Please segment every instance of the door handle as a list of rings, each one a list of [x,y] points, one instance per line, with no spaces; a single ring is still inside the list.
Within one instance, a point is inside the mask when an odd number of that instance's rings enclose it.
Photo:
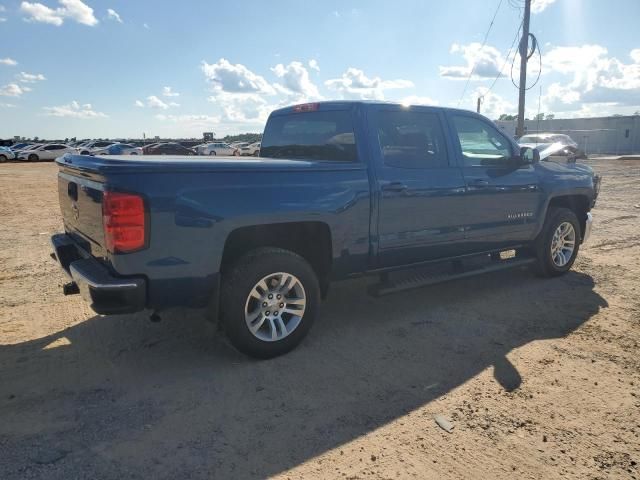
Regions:
[[[409,187],[407,185],[400,182],[392,182],[385,185],[381,188],[385,191],[400,192],[406,191]]]
[[[481,179],[474,179],[471,183],[472,186],[480,188],[488,187],[489,186],[489,182],[487,180]]]

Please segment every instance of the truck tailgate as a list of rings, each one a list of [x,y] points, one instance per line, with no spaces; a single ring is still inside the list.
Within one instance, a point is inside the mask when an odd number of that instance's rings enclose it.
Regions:
[[[89,242],[89,251],[94,254],[103,249],[104,241],[104,234],[102,220],[102,209],[103,187],[101,183],[86,178],[79,174],[75,175],[72,170],[66,169],[58,173],[58,186],[59,202],[66,232],[81,237]]]

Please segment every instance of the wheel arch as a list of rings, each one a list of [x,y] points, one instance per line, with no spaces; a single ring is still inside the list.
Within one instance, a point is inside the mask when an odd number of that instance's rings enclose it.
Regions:
[[[547,215],[551,208],[558,207],[566,208],[574,212],[579,222],[581,231],[580,233],[581,239],[584,235],[586,226],[587,214],[590,209],[590,202],[589,198],[586,194],[576,193],[567,193],[553,196],[549,199],[545,213],[542,219],[540,230]]]
[[[275,247],[291,251],[299,255],[309,262],[318,277],[323,297],[327,294],[332,265],[333,251],[331,232],[329,225],[319,221],[301,221],[293,222],[255,225],[238,227],[229,233],[224,244],[220,268],[223,277],[240,257],[252,250],[265,247]]]

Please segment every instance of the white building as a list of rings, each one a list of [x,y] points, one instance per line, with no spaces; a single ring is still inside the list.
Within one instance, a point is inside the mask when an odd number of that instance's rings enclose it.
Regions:
[[[566,134],[573,138],[587,154],[640,154],[640,114],[631,116],[620,116],[588,118],[541,120],[525,120],[525,133],[549,132]],[[511,136],[515,136],[516,121],[496,121],[495,123],[506,133]]]

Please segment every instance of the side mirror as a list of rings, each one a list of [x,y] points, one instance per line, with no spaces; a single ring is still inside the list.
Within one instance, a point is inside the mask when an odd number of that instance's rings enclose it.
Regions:
[[[520,156],[523,164],[534,164],[540,162],[540,155],[539,151],[535,148],[527,147],[521,147],[520,152]]]

